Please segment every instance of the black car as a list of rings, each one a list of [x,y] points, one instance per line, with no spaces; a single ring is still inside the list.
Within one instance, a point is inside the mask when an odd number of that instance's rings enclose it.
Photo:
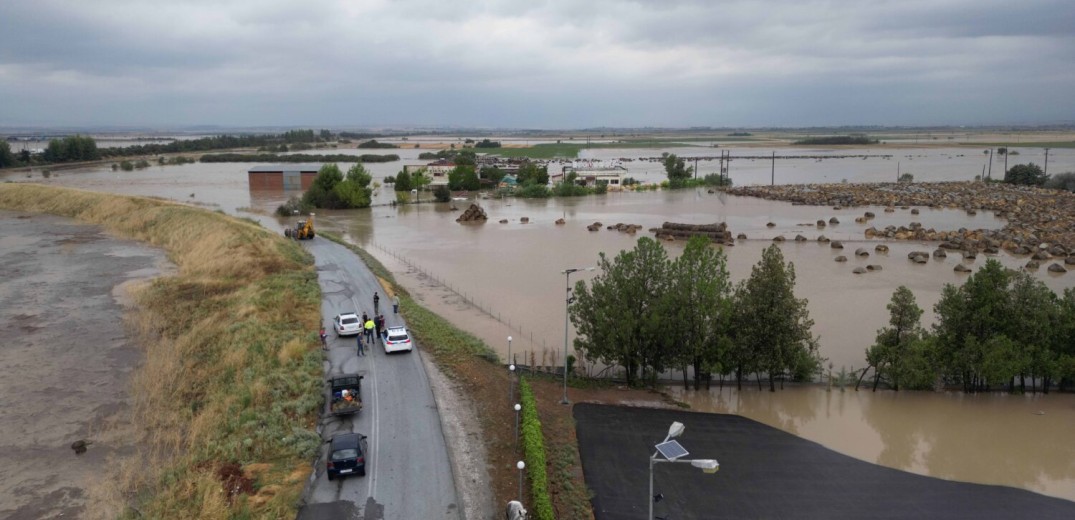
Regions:
[[[341,477],[353,474],[365,476],[365,456],[367,444],[365,435],[354,433],[341,433],[333,436],[329,442],[330,446],[326,469],[327,477],[330,481],[337,477]]]

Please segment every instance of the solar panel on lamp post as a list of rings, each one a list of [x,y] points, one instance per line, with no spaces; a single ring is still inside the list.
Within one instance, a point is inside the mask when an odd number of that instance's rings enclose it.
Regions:
[[[648,496],[649,510],[648,519],[654,520],[653,506],[657,498],[654,494],[653,473],[654,464],[662,462],[681,463],[688,463],[708,474],[715,473],[719,468],[719,463],[714,459],[682,459],[690,453],[681,445],[677,441],[671,440],[683,433],[685,426],[677,421],[672,423],[664,440],[655,446],[656,450],[649,460],[649,492]],[[662,455],[665,459],[657,459],[658,454]]]

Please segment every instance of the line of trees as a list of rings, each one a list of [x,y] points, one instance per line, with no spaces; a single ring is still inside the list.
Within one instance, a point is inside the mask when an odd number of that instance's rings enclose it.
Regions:
[[[929,332],[920,325],[921,312],[910,290],[901,286],[896,290],[888,307],[890,314],[889,325],[879,330],[875,342],[866,352],[869,366],[860,374],[859,383],[872,368],[875,388],[883,381],[893,389],[929,389],[938,386],[957,385],[968,391],[986,391],[1001,388],[1025,391],[1028,378],[1034,390],[1038,381],[1045,393],[1057,382],[1062,391],[1075,379],[1075,289],[1066,289],[1062,298],[1028,273],[1008,270],[994,259],[989,259],[983,268],[970,276],[962,286],[944,285],[941,300],[933,307],[938,320]]]
[[[735,375],[741,389],[743,377],[754,374],[760,387],[762,374],[768,374],[770,391],[775,391],[775,379],[807,380],[820,369],[821,360],[806,306],[808,301],[794,296],[795,270],[775,244],[766,249],[749,278],[733,287],[728,276],[726,255],[701,236],[689,240],[681,256],[671,261],[660,243],[646,236],[631,250],[623,250],[612,260],[601,252],[598,265],[601,272],[589,283],[577,282],[568,314],[578,333],[574,346],[587,359],[623,368],[629,385],[643,381],[653,385],[659,373],[672,369],[683,370],[684,386],[688,386],[688,371],[694,372],[694,388],[710,381],[713,374]]]
[[[280,155],[266,153],[256,154],[224,153],[222,154],[206,154],[201,156],[200,162],[207,163],[236,162],[272,162],[295,163],[320,162],[325,163],[331,162],[346,163],[359,162],[370,163],[398,161],[400,156],[393,154],[382,155],[364,154],[360,155],[342,154],[302,154]]]
[[[49,163],[55,163],[97,160],[101,158],[101,154],[97,147],[95,140],[88,136],[76,135],[57,139],[50,140],[49,144],[43,154],[43,159]]]

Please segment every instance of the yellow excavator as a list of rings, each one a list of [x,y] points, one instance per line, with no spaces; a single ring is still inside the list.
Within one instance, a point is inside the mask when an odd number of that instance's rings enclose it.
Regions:
[[[285,228],[284,233],[286,237],[302,240],[307,239],[313,239],[315,235],[314,226],[314,214],[311,213],[306,220],[297,222],[293,228],[291,227]]]

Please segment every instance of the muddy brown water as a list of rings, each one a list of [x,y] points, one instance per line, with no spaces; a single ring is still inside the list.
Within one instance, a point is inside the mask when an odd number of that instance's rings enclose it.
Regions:
[[[68,518],[84,517],[88,488],[110,462],[134,454],[139,433],[131,424],[129,376],[142,360],[142,352],[128,335],[122,322],[123,305],[130,304],[126,292],[128,285],[157,275],[166,267],[163,253],[140,244],[111,237],[98,228],[57,217],[0,211],[0,263],[6,274],[0,281],[0,397],[0,517],[5,519]],[[92,441],[86,453],[77,457],[69,445],[80,438]]]
[[[335,230],[378,256],[423,303],[484,340],[506,358],[510,334],[516,360],[532,354],[536,365],[561,363],[564,343],[564,268],[594,266],[601,251],[610,255],[634,245],[638,237],[613,231],[588,232],[585,226],[599,220],[605,226],[621,222],[656,228],[666,221],[700,223],[727,221],[733,233],[746,233],[750,238],[726,249],[732,279],[744,279],[775,235],[785,236],[781,250],[797,269],[796,295],[807,298],[823,354],[837,371],[863,367],[865,351],[887,319],[886,305],[897,285],[906,285],[914,292],[928,327],[944,283],[960,284],[967,277],[952,271],[961,262],[976,270],[985,262],[985,255],[970,263],[954,256],[916,266],[905,258],[911,250],[933,251],[936,243],[886,242],[891,249],[886,255],[873,252],[877,241],[862,238],[866,227],[918,223],[939,229],[1003,227],[1004,221],[985,211],[971,216],[962,211],[922,209],[920,216],[868,207],[837,210],[687,190],[672,192],[616,193],[601,197],[539,200],[480,200],[491,220],[483,224],[458,225],[454,219],[470,201],[402,207],[376,206],[370,210],[318,213],[318,228]],[[986,472],[993,481],[1075,500],[1072,468],[1058,468],[1058,459],[1072,460],[1071,453],[1048,441],[1070,432],[1075,396],[1054,394],[1034,403],[1044,416],[1010,405],[1012,398],[902,392],[898,398],[816,396],[809,389],[741,396],[735,408],[729,408],[727,397],[714,394],[686,397],[694,409],[735,412],[767,422],[860,458],[931,475],[978,482]],[[293,193],[248,191],[245,172],[252,164],[194,164],[174,167],[154,167],[138,172],[113,172],[104,168],[59,173],[43,182],[100,191],[164,197],[254,218],[275,229],[286,223],[268,214]],[[912,170],[917,180],[950,180],[971,178],[983,164],[979,149],[903,149],[894,152],[931,169]],[[789,182],[819,182],[832,179],[879,180],[895,159],[806,161]],[[368,165],[376,180],[395,173],[404,164],[420,164],[416,150],[397,150],[403,161]],[[1075,273],[1054,275],[1043,268],[1034,274],[1056,292],[1075,286]],[[594,157],[655,157],[661,150],[599,150]],[[1064,164],[1075,165],[1075,152],[1055,149],[1050,156],[1050,172]],[[843,251],[814,242],[819,233],[845,242]],[[1008,267],[1019,268],[1026,260],[1002,254],[995,257]],[[383,188],[374,196],[375,205],[390,202],[395,194]],[[883,270],[855,276],[851,269],[871,263]],[[819,230],[811,224],[836,216],[842,223]],[[767,182],[768,166],[757,162],[754,176]],[[864,225],[853,220],[869,210],[878,217]],[[990,457],[1009,470],[984,471]],[[857,247],[866,247],[871,256],[862,260],[853,254]],[[678,255],[684,244],[669,243],[669,256]],[[658,167],[635,160],[628,169]],[[754,399],[766,402],[767,407],[741,405]],[[1033,424],[1034,435],[1012,425]],[[593,275],[584,272],[571,276],[571,283]],[[834,262],[837,255],[848,256],[848,263]],[[810,241],[792,242],[797,233]],[[1019,161],[1033,160],[1028,150]],[[553,224],[561,216],[567,225]]]

